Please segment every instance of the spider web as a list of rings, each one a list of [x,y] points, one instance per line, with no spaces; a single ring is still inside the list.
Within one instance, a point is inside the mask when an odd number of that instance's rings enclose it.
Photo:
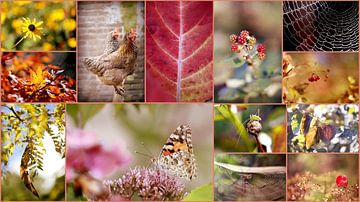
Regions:
[[[285,173],[281,174],[255,174],[243,173],[235,172],[225,168],[220,168],[222,175],[215,177],[215,200],[228,201],[270,201],[285,200],[286,191],[285,193],[286,184]]]
[[[358,12],[358,2],[352,1],[345,2],[323,1],[285,1],[283,7],[284,14],[283,19],[283,24],[284,28],[283,32],[284,48],[285,51],[307,51],[311,50],[316,51],[358,51],[359,42],[359,32],[358,21],[359,17]]]

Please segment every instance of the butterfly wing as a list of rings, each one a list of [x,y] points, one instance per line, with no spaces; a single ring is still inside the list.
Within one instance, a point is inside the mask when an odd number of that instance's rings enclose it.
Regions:
[[[162,150],[158,159],[157,165],[161,168],[168,171],[171,174],[183,178],[187,180],[192,180],[196,175],[196,164],[193,152],[193,148],[191,138],[191,128],[187,125],[180,125],[169,137],[166,142],[162,149]]]

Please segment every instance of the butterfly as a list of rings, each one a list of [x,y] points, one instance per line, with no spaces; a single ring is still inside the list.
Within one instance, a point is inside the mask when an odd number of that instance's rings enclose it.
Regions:
[[[163,147],[158,158],[155,161],[155,165],[159,168],[165,170],[171,174],[190,181],[196,177],[197,166],[195,158],[193,152],[193,147],[191,139],[191,131],[190,126],[186,125],[180,125],[169,137]]]

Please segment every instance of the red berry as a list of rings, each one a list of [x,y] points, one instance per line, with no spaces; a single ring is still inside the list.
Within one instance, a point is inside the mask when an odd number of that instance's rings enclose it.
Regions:
[[[232,44],[231,49],[234,53],[235,52],[238,50],[238,45],[236,44]]]
[[[242,45],[244,45],[246,42],[246,37],[240,36],[238,38],[238,43]]]
[[[241,30],[240,36],[244,37],[245,39],[248,35],[249,37],[249,32],[247,30],[243,30],[242,32]]]
[[[313,73],[312,74],[308,79],[308,81],[312,82],[320,80],[320,78],[317,74]]]
[[[342,187],[347,187],[348,185],[348,181],[346,176],[340,176],[342,175],[338,176],[337,175],[336,181],[336,185],[339,187],[344,186]]]
[[[260,52],[265,53],[266,49],[264,44],[259,44],[257,48],[257,51]]]
[[[237,37],[235,34],[231,34],[233,35],[230,35],[230,40],[232,43],[236,43]]]
[[[258,58],[261,60],[265,59],[266,54],[263,52],[258,52]]]

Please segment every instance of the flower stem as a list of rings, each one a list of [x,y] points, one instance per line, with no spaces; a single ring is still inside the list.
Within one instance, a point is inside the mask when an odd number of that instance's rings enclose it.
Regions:
[[[15,48],[23,39],[25,39],[24,35],[11,49]]]

